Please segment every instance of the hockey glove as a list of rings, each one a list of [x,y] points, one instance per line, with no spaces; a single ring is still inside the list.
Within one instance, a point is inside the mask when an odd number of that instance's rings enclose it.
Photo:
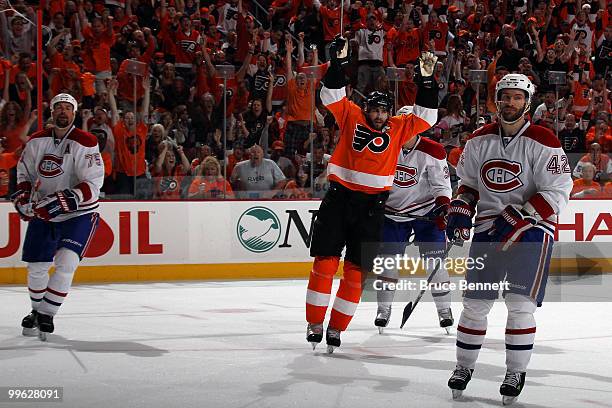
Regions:
[[[435,205],[434,209],[431,211],[431,215],[434,217],[434,221],[436,225],[440,231],[445,231],[447,227],[447,221],[449,209],[449,204],[450,200],[446,197],[441,196],[436,198]]]
[[[34,213],[32,208],[31,197],[31,183],[20,183],[18,187],[20,189],[13,194],[12,194],[10,198],[13,204],[21,219],[25,221],[30,221],[34,217]]]
[[[422,77],[427,77],[432,76],[438,57],[434,54],[430,52],[423,52],[419,58],[419,66]]]
[[[506,251],[511,248],[513,244],[520,241],[525,232],[537,223],[537,219],[518,206],[509,204],[495,220],[493,225],[493,229],[489,234],[492,238],[492,242],[499,242],[499,250]]]
[[[447,238],[451,240],[455,239],[464,241],[470,239],[470,231],[473,226],[472,219],[475,213],[475,208],[462,199],[455,199],[451,201],[448,213],[448,218],[446,230]]]
[[[36,203],[34,207],[34,212],[37,217],[43,220],[48,221],[62,214],[66,214],[78,210],[78,205],[79,199],[77,195],[73,190],[67,189],[53,193],[47,196],[42,200]]]
[[[330,54],[331,64],[341,66],[348,64],[350,57],[350,47],[348,41],[339,34],[337,34],[332,42],[331,42],[329,50]]]

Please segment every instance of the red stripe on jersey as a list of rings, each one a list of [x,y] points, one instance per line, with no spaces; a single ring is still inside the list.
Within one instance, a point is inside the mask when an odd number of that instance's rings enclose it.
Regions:
[[[92,133],[85,132],[79,129],[75,128],[68,134],[67,138],[76,142],[86,147],[94,147],[98,145],[98,141],[96,137]]]
[[[439,160],[446,160],[446,152],[444,148],[441,144],[434,141],[430,139],[422,137],[419,141],[415,147],[415,150],[421,151]]]
[[[530,125],[521,136],[529,138],[545,146],[552,148],[561,148],[561,144],[560,141],[551,130],[542,126],[536,125]]]
[[[436,205],[443,205],[450,204],[450,198],[445,196],[437,196],[435,200]]]
[[[33,293],[45,293],[47,289],[37,290],[32,289],[28,287],[28,290]]]
[[[88,183],[85,182],[81,182],[74,187],[75,189],[79,189],[82,193],[83,198],[83,202],[87,202],[91,199],[93,195],[90,187]]]
[[[463,326],[460,325],[457,327],[457,331],[467,334],[476,335],[485,335],[486,333],[486,329],[484,330],[479,330],[467,328]]]
[[[532,328],[516,329],[506,329],[505,334],[512,335],[519,335],[535,333],[536,331],[536,327],[530,327]]]
[[[479,192],[475,189],[472,188],[465,185],[461,185],[458,189],[458,195],[465,193],[471,194],[474,196],[474,200],[477,201],[479,200]]]
[[[540,193],[536,193],[535,195],[531,197],[528,201],[536,210],[541,217],[545,219],[553,215],[554,214],[554,210],[551,206],[546,200]]]
[[[48,287],[47,286],[46,291],[57,296],[62,297],[66,297],[67,295],[67,293],[64,293],[56,291]]]

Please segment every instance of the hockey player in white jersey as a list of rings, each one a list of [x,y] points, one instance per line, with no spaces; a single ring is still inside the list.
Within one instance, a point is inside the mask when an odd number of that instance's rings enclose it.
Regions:
[[[94,211],[98,206],[98,195],[104,179],[104,167],[95,136],[75,128],[73,124],[78,104],[70,94],[57,94],[50,103],[54,127],[33,133],[27,143],[17,167],[17,191],[11,198],[20,217],[29,222],[23,247],[22,260],[28,264],[28,288],[33,311],[22,320],[23,334],[27,336],[40,336],[41,340],[46,340],[46,334],[54,331],[53,318],[66,297],[71,285],[74,273],[94,234],[98,221],[98,214]],[[55,264],[55,273],[49,278],[49,268]]]
[[[437,269],[432,280],[435,285],[432,294],[436,306],[440,326],[446,329],[453,325],[450,292],[444,284],[449,282],[449,277],[442,258],[446,251],[445,219],[452,193],[448,166],[446,160],[446,153],[442,145],[427,138],[418,136],[403,146],[399,156],[392,188],[386,204],[386,216],[383,228],[383,242],[381,246],[381,256],[385,257],[405,254],[408,239],[413,235],[427,273],[431,274]],[[384,282],[396,283],[399,277],[398,271],[395,267],[383,271],[378,277],[376,283],[378,307],[375,323],[381,333],[389,322],[395,290],[393,286]]]
[[[460,181],[457,197],[451,202],[446,235],[468,240],[472,226],[472,217],[476,214],[475,231],[469,257],[484,259],[484,268],[469,268],[466,277],[468,283],[494,283],[506,280],[508,287],[503,293],[508,312],[505,334],[507,372],[500,388],[503,404],[510,404],[518,397],[524,386],[527,366],[531,356],[536,328],[534,313],[543,300],[558,214],[567,206],[572,185],[569,163],[559,141],[549,129],[529,123],[525,117],[534,93],[534,86],[526,76],[519,74],[507,74],[496,84],[495,97],[498,113],[498,122],[479,128],[469,139],[459,160],[457,171]],[[448,382],[455,398],[459,397],[471,378],[487,329],[487,316],[499,291],[469,290],[464,293],[463,310],[458,324],[456,342],[457,366]]]

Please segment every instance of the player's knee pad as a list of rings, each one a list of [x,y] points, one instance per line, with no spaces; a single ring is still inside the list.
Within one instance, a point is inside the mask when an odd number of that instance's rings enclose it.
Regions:
[[[35,278],[47,275],[52,264],[51,262],[31,262],[33,263],[28,263],[27,267],[28,273],[29,276]]]
[[[505,296],[505,303],[507,307],[508,311],[508,317],[514,317],[519,316],[527,314],[532,314],[536,311],[537,307],[536,302],[532,298],[525,295],[518,294],[512,293],[507,293]]]
[[[54,258],[54,262],[56,269],[55,273],[66,274],[73,274],[79,265],[80,259],[78,254],[71,250],[66,248],[60,248],[57,252]]]
[[[473,320],[481,320],[486,317],[494,304],[494,300],[480,299],[475,299],[464,297],[463,302],[464,309],[462,314],[467,318]]]
[[[325,278],[332,278],[336,273],[338,269],[339,263],[339,257],[331,256],[325,257],[321,256],[317,256],[314,261],[312,271],[313,275]]]

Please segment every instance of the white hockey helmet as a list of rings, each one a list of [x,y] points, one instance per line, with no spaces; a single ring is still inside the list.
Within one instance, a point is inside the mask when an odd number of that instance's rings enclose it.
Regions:
[[[76,113],[78,108],[78,104],[76,100],[72,95],[65,93],[62,93],[58,94],[52,99],[50,105],[51,111],[52,113],[56,104],[61,102],[70,103],[73,107],[73,112],[75,112]]]
[[[505,89],[518,89],[524,91],[526,94],[526,102],[523,115],[529,110],[533,96],[535,93],[535,86],[525,74],[507,74],[497,82],[495,90],[495,102],[498,112],[500,111],[500,100],[501,92]]]

